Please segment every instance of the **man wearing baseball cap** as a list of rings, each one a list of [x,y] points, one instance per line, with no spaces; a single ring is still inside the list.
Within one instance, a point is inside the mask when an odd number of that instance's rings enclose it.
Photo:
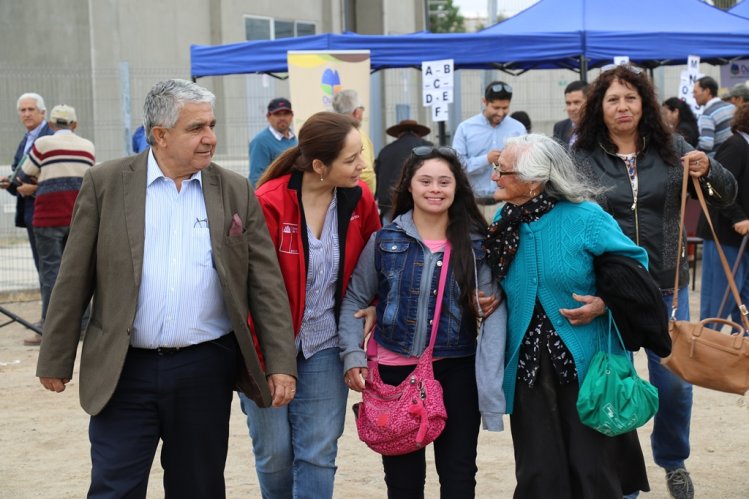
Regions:
[[[749,103],[749,86],[747,85],[749,82],[745,82],[743,83],[739,83],[733,86],[728,95],[730,101],[734,106],[739,107],[746,103]]]
[[[257,134],[250,143],[249,147],[250,169],[249,179],[254,187],[267,168],[280,154],[292,147],[297,145],[297,138],[291,129],[293,114],[290,101],[283,97],[275,98],[269,102],[266,115],[269,126]]]
[[[63,252],[69,235],[73,209],[85,173],[95,163],[94,146],[92,142],[75,134],[77,119],[75,109],[67,105],[57,105],[52,110],[47,121],[54,134],[37,139],[29,152],[29,160],[24,163],[19,176],[24,183],[19,189],[29,189],[24,195],[35,194],[36,198],[32,226],[39,256],[42,305],[42,321],[45,320],[50,297],[59,271]],[[24,341],[24,345],[39,345],[42,337],[35,333]]]

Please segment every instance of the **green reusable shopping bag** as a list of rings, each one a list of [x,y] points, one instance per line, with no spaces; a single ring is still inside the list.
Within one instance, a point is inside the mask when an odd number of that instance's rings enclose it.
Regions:
[[[599,351],[594,355],[584,380],[580,387],[577,403],[579,416],[582,423],[607,436],[617,436],[635,429],[643,425],[654,416],[658,409],[658,393],[655,387],[638,376],[628,353],[611,354],[612,325],[624,350],[623,341],[609,311],[608,351]]]

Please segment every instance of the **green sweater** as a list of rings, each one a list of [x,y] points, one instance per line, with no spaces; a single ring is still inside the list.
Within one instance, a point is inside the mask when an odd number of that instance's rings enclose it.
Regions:
[[[647,253],[624,235],[615,220],[595,203],[589,202],[575,203],[560,201],[553,209],[534,222],[521,224],[519,248],[505,278],[500,282],[507,295],[508,318],[504,388],[508,414],[512,413],[520,346],[532,319],[535,302],[538,298],[551,323],[573,356],[580,383],[584,378],[592,357],[599,349],[599,338],[603,340],[608,330],[607,315],[600,316],[587,325],[573,326],[559,312],[559,308],[577,308],[583,304],[573,299],[572,292],[581,295],[596,295],[596,288],[593,259],[604,253],[613,253],[635,259],[647,268]]]

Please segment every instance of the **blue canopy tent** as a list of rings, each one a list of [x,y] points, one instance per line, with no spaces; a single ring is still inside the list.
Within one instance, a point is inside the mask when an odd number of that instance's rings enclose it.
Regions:
[[[728,11],[729,12],[734,15],[749,19],[749,1],[743,0],[735,6]]]
[[[575,33],[580,39],[580,65],[584,73],[585,67],[594,67],[613,62],[615,56],[629,56],[631,61],[648,68],[659,66],[685,63],[689,55],[698,55],[703,62],[722,63],[749,55],[749,20],[730,14],[697,0],[543,0],[511,18],[484,30],[479,35],[502,35],[546,33],[557,33],[560,37]]]
[[[401,36],[345,34],[325,34],[265,41],[244,42],[218,46],[191,45],[191,73],[193,78],[234,74],[257,73],[287,73],[287,52],[303,50],[321,51],[334,50],[370,50],[370,63],[373,71],[389,68],[420,67],[422,60],[439,59],[454,59],[455,69],[502,69],[503,63],[520,61],[530,67],[559,67],[557,61],[575,58],[580,49],[577,35],[573,33],[565,35],[542,33],[500,35],[475,33],[469,34],[437,34],[421,32]]]
[[[287,51],[369,50],[372,72],[387,68],[420,68],[422,61],[436,59],[453,59],[455,69],[502,69],[505,62],[522,63],[532,67],[559,67],[559,61],[571,61],[579,52],[578,36],[572,33],[566,35],[544,33],[500,35],[488,34],[436,34],[424,32],[398,36],[343,34],[327,34],[267,41],[244,42],[219,46],[191,45],[191,73],[193,80],[201,77],[253,73],[267,73],[279,77],[277,73],[287,73]],[[439,122],[440,143],[445,144],[445,123]]]
[[[519,70],[557,68],[579,70],[584,74],[588,68],[612,62],[615,56],[626,55],[634,62],[646,67],[685,63],[689,55],[698,55],[704,62],[721,63],[749,56],[749,21],[696,0],[543,0],[509,19],[474,34],[435,34],[422,32],[401,36],[344,34],[328,34],[264,41],[245,42],[218,46],[191,45],[191,73],[193,78],[244,73],[283,73],[287,71],[286,54],[288,50],[370,50],[372,71],[386,68],[419,67],[423,60],[453,58],[456,69],[490,69]]]

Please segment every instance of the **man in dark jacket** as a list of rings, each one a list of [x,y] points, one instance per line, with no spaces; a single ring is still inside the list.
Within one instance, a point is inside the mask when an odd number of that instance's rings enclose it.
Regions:
[[[430,133],[430,129],[414,120],[407,119],[387,129],[386,133],[393,137],[397,137],[395,141],[385,146],[380,152],[375,162],[376,182],[377,188],[375,196],[379,207],[383,226],[391,221],[392,200],[391,199],[392,189],[399,180],[404,162],[408,157],[414,147],[423,146],[429,146],[433,144],[421,138]]]
[[[25,93],[18,98],[17,105],[19,119],[27,130],[17,148],[11,167],[14,174],[10,177],[0,177],[0,188],[5,189],[12,195],[17,197],[15,223],[16,227],[26,227],[36,268],[39,269],[39,260],[36,248],[32,225],[35,198],[31,196],[24,197],[17,190],[20,184],[14,173],[31,148],[37,138],[53,134],[45,119],[46,107],[43,98],[35,93]]]
[[[555,123],[553,130],[553,138],[568,148],[574,141],[574,134],[585,99],[585,91],[587,83],[580,81],[574,81],[566,86],[564,93],[565,101],[565,111],[567,112],[568,118]]]

